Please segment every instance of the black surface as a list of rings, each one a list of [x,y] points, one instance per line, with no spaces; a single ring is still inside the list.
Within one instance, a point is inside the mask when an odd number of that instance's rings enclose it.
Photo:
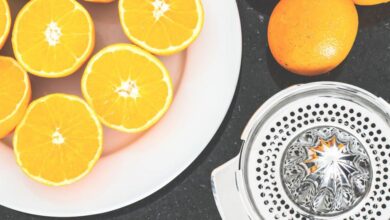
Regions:
[[[241,143],[239,138],[242,131],[250,117],[263,102],[277,92],[293,84],[321,80],[328,80],[344,82],[359,86],[390,101],[390,4],[368,7],[358,7],[360,26],[356,42],[346,61],[340,67],[328,74],[320,77],[312,78],[298,77],[281,69],[275,62],[268,51],[266,33],[269,16],[277,0],[238,0],[243,32],[243,52],[241,76],[237,90],[231,108],[218,132],[201,156],[182,174],[167,186],[150,197],[135,204],[116,211],[96,216],[87,217],[86,219],[138,219],[142,220],[151,219],[164,219],[197,220],[220,219],[219,215],[214,202],[210,186],[210,175],[212,170],[238,154]],[[0,206],[0,219],[40,219],[40,217],[23,214]]]

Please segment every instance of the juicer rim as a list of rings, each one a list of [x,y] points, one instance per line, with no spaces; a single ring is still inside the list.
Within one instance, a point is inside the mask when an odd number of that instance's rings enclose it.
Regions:
[[[322,81],[320,82],[316,82],[294,85],[279,92],[274,95],[261,105],[248,122],[241,136],[243,143],[239,155],[238,169],[236,175],[237,187],[244,203],[245,208],[249,211],[252,216],[255,215],[260,217],[260,219],[265,219],[257,209],[253,199],[249,187],[248,180],[245,173],[247,168],[247,161],[251,148],[251,139],[255,137],[259,129],[260,129],[258,125],[265,119],[267,115],[273,114],[271,111],[280,103],[288,100],[292,97],[301,93],[318,90],[318,91],[326,89],[335,89],[335,91],[341,91],[355,93],[364,102],[377,108],[383,115],[387,123],[390,127],[390,105],[383,99],[363,89],[353,85],[339,82]]]

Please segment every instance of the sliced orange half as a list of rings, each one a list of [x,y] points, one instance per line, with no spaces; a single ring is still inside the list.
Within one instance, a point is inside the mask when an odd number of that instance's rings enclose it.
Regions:
[[[100,123],[90,107],[81,99],[75,96],[60,94],[55,94],[46,96],[35,101],[30,105],[25,116],[16,129],[13,141],[15,155],[18,163],[24,172],[30,177],[38,182],[52,186],[58,186],[70,184],[80,179],[90,172],[101,155],[102,149],[102,128]]]
[[[200,0],[119,0],[119,7],[120,19],[123,29],[130,40],[136,44],[153,53],[159,55],[167,55],[175,53],[185,49],[196,39],[202,29],[204,18],[204,11]]]
[[[5,42],[6,42],[11,26],[11,18],[10,11],[7,0],[0,0],[0,49],[3,47]]]
[[[160,60],[142,49],[130,44],[118,44],[107,47],[95,55],[88,64],[82,79],[82,91],[85,98],[95,111],[102,122],[109,127],[125,132],[138,132],[146,130],[153,125],[164,115],[171,103],[173,94],[171,79],[167,70]]]
[[[0,139],[10,133],[16,126],[20,121],[24,115],[31,97],[31,87],[29,77],[25,71],[13,58],[0,56],[0,124]]]
[[[89,14],[85,8],[75,0],[34,0],[28,2],[20,11],[16,18],[12,36],[12,43],[15,56],[24,68],[31,73],[43,77],[54,78],[67,76],[75,72],[83,64],[93,51],[95,40],[94,24]]]

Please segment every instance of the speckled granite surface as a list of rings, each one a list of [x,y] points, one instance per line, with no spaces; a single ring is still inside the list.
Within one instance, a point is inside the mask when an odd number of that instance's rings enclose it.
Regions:
[[[168,220],[199,220],[220,219],[219,215],[212,196],[210,185],[210,175],[212,170],[235,156],[239,151],[241,144],[239,138],[242,131],[250,117],[265,100],[280,90],[293,84],[321,80],[328,80],[344,82],[359,86],[390,101],[390,4],[368,7],[359,7],[360,28],[354,47],[345,62],[331,73],[320,77],[312,78],[298,77],[285,71],[278,66],[270,54],[267,45],[266,32],[269,16],[277,0],[237,0],[241,16],[243,36],[243,52],[241,76],[237,90],[231,108],[219,130],[204,152],[187,170],[167,186],[150,197],[135,204],[116,211],[96,216],[87,217],[84,219],[101,219]],[[0,206],[0,220],[36,219],[42,218],[20,213]]]

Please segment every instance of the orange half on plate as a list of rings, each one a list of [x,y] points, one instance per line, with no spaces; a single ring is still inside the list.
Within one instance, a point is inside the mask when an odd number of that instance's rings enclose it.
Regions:
[[[0,56],[0,124],[0,139],[7,135],[13,130],[23,117],[29,103],[31,96],[31,88],[30,81],[28,75],[22,67],[13,58]]]
[[[114,129],[126,132],[138,132],[146,130],[158,121],[162,117],[169,107],[172,101],[173,93],[171,79],[167,70],[160,60],[149,53],[138,47],[130,44],[118,44],[107,47],[95,55],[88,64],[82,79],[82,91],[85,98],[95,111],[102,123]]]
[[[103,137],[101,124],[85,101],[77,97],[64,94],[52,94],[36,100],[30,105],[25,116],[16,129],[13,140],[14,150],[18,164],[27,175],[33,179],[41,183],[52,186],[60,186],[72,183],[80,179],[90,172],[99,158],[102,152],[102,141]]]
[[[119,0],[119,8],[120,20],[124,30],[129,39],[136,44],[153,53],[159,55],[169,55],[185,49],[197,38],[202,28],[204,20],[204,13],[201,0]]]
[[[93,21],[86,9],[75,0],[34,0],[26,3],[17,16],[12,35],[12,44],[16,58],[27,71],[38,76],[52,78],[64,77],[73,73],[83,64],[93,51],[95,40],[95,33]]]

